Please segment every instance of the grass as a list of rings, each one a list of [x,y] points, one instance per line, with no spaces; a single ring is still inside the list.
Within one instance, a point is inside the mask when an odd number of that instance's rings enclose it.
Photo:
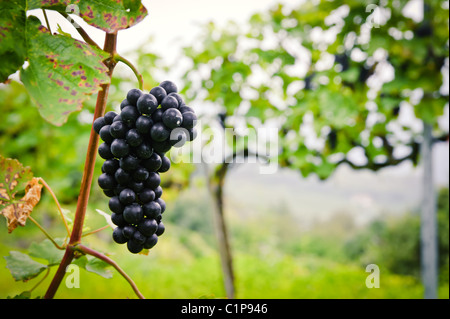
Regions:
[[[264,227],[275,222],[247,221],[244,226],[232,219],[231,224],[235,274],[237,298],[248,299],[268,298],[273,299],[417,299],[423,298],[423,288],[417,277],[394,274],[385,269],[380,268],[380,288],[367,288],[365,283],[368,274],[358,261],[349,262],[342,258],[338,243],[333,243],[333,236],[311,237],[304,236],[296,245],[294,229],[292,234],[288,231],[270,236],[265,235],[270,231]],[[165,298],[173,299],[186,298],[225,298],[225,293],[222,280],[220,260],[215,247],[215,237],[190,230],[183,225],[178,225],[168,222],[166,226],[166,232],[156,246],[148,255],[133,255],[128,252],[126,247],[112,243],[109,229],[85,238],[85,244],[100,251],[108,253],[133,279],[146,298],[154,299]],[[93,273],[80,269],[80,288],[68,288],[63,280],[55,298],[108,299],[137,298],[126,280],[111,268],[113,278],[107,279]],[[24,228],[18,228],[11,234],[7,234],[5,226],[0,224],[0,256],[7,256],[10,250],[26,251],[31,243],[41,241],[45,236],[31,223]],[[37,278],[27,282],[15,282],[6,266],[5,258],[0,258],[0,299],[15,295],[32,288],[45,274],[40,274]],[[32,297],[43,296],[57,268],[52,266],[51,272],[33,292]],[[88,214],[88,223],[93,229],[104,225],[104,219],[99,214]],[[64,234],[57,219],[43,220],[54,235]],[[439,287],[439,297],[449,299],[448,280]],[[323,242],[317,242],[317,238],[323,238]],[[290,230],[284,226],[279,229]],[[286,244],[280,245],[279,241]]]
[[[412,277],[396,275],[380,272],[380,288],[367,289],[365,282],[368,273],[358,266],[334,262],[330,259],[311,256],[291,256],[279,254],[262,256],[238,253],[235,259],[237,298],[284,298],[288,299],[353,298],[423,298],[423,289],[420,283]],[[146,298],[167,298],[171,299],[186,298],[215,297],[220,298],[225,296],[220,271],[220,261],[214,252],[195,257],[168,236],[165,241],[158,242],[159,248],[147,256],[128,254],[125,247],[115,245],[109,248],[112,256],[134,280]],[[115,272],[111,280],[80,269],[80,288],[67,288],[63,282],[56,297],[61,298],[101,299],[106,298],[136,298],[128,283]],[[37,281],[36,279],[26,283],[13,281],[3,257],[0,261],[0,298],[14,295],[31,288]],[[49,276],[33,293],[33,297],[43,295],[56,269],[53,268]],[[440,298],[449,298],[448,284],[440,287]],[[4,256],[8,254],[8,247],[0,244],[0,253]]]

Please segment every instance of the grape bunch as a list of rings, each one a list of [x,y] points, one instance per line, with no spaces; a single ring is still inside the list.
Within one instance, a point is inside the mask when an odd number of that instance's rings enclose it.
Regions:
[[[171,165],[170,159],[164,154],[174,147],[181,147],[188,141],[193,141],[197,134],[195,126],[197,118],[193,109],[184,103],[182,97],[178,94],[176,85],[170,81],[164,81],[146,93],[138,89],[131,89],[120,105],[121,114],[111,111],[96,119],[93,124],[93,128],[104,142],[98,146],[98,154],[105,160],[102,166],[102,173],[98,179],[98,184],[106,196],[110,197],[109,204],[112,222],[117,226],[114,230],[112,236],[114,241],[119,244],[127,244],[128,250],[132,253],[138,253],[144,249],[149,249],[156,245],[159,236],[166,230],[162,221],[162,215],[166,208],[166,204],[162,198],[163,190],[160,185],[161,181],[160,174],[168,171]]]

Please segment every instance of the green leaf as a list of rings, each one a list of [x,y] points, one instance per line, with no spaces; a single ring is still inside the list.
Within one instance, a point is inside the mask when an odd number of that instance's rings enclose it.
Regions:
[[[106,0],[80,0],[77,5],[80,13],[76,13],[87,23],[108,33],[112,33],[122,29],[126,29],[138,23],[144,19],[147,14],[147,10],[142,4],[140,0],[118,0],[114,1]]]
[[[64,251],[57,248],[54,245],[49,239],[45,239],[45,240],[39,243],[33,242],[30,246],[28,250],[29,251],[29,255],[33,257],[42,258],[47,260],[49,266],[59,264],[64,254]],[[60,239],[56,240],[58,244],[62,244],[64,240]]]
[[[119,30],[128,28],[142,21],[147,16],[147,10],[142,4],[140,0],[77,0],[73,1],[67,0],[30,0],[28,3],[28,9],[46,8],[69,14],[75,14],[79,16],[89,24],[108,33],[113,33]]]
[[[79,1],[63,0],[27,0],[27,6],[28,10],[44,8],[47,8],[57,10],[57,9],[61,10],[65,10],[66,7],[72,3],[76,3]]]
[[[47,269],[47,266],[31,259],[28,255],[17,251],[10,251],[10,255],[4,257],[6,260],[6,266],[10,271],[13,277],[17,281],[26,281],[31,279],[35,277],[40,274],[43,270]]]
[[[26,14],[25,9],[25,0],[16,0],[14,1],[1,1],[0,4],[0,82],[4,82],[8,80],[8,76],[16,72],[23,64],[26,58],[25,29]]]
[[[25,291],[21,293],[18,295],[13,296],[15,297],[8,296],[7,299],[31,299],[31,292],[29,291]]]
[[[32,16],[27,19],[27,39],[29,66],[21,71],[21,79],[36,104],[41,115],[52,124],[59,126],[65,123],[70,114],[81,109],[84,101],[92,94],[98,92],[100,85],[109,82],[108,70],[102,61],[107,58],[106,53],[80,41],[61,35],[52,35],[45,27],[41,26],[38,19]]]
[[[82,256],[74,261],[73,263],[86,270],[90,272],[92,272],[101,276],[107,279],[112,278],[112,273],[111,269],[106,269],[111,266],[105,262],[104,261],[92,256]]]

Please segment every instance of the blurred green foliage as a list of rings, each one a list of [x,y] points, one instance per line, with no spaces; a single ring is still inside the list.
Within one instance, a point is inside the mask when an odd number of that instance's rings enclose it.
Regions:
[[[196,45],[185,47],[184,52],[193,65],[184,75],[186,94],[198,103],[212,102],[217,115],[216,119],[229,127],[242,122],[249,127],[268,125],[279,129],[281,148],[278,162],[282,165],[297,169],[305,176],[313,173],[323,179],[328,178],[338,165],[345,163],[356,169],[366,168],[376,170],[410,160],[417,165],[421,131],[398,117],[412,108],[417,118],[433,124],[437,134],[447,134],[436,123],[448,102],[448,92],[442,89],[446,58],[448,62],[448,3],[444,1],[426,1],[424,19],[417,21],[403,13],[410,1],[367,1],[353,0],[340,3],[333,1],[307,1],[297,5],[279,4],[268,11],[253,15],[245,27],[232,22],[221,28],[211,23],[205,25]],[[364,163],[355,163],[349,155],[353,150],[363,150]],[[398,146],[406,146],[408,151],[403,157],[396,154]],[[210,114],[206,121],[211,125]]]
[[[420,279],[420,271],[421,267],[420,256],[420,217],[418,213],[404,215],[400,218],[388,222],[380,220],[372,222],[367,229],[363,229],[356,235],[345,243],[344,251],[349,260],[358,261],[361,265],[366,265],[373,262],[381,265],[390,271],[397,274],[414,276]],[[439,256],[440,278],[441,282],[448,282],[449,264],[449,189],[445,188],[439,192],[438,203],[438,244]]]

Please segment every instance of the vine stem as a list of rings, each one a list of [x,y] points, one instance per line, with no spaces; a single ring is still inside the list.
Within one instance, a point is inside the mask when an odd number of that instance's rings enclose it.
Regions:
[[[85,41],[87,43],[95,47],[100,50],[101,50],[100,46],[91,38],[90,37],[86,31],[79,25],[78,24],[74,25],[71,20],[70,16],[66,13],[62,12],[58,12],[65,18],[75,27],[77,31],[80,35]]]
[[[46,24],[48,31],[49,29],[50,34],[52,34],[49,22],[46,11],[47,10],[43,9],[42,10]]]
[[[140,90],[143,90],[144,84],[143,77],[142,75],[137,69],[130,61],[116,53],[114,56],[114,60],[125,64],[132,70],[136,77],[138,81]]]
[[[110,225],[106,225],[102,227],[92,231],[85,233],[84,233],[80,236],[82,237],[88,236],[94,234],[103,230],[111,227]]]
[[[91,187],[93,176],[99,138],[98,134],[94,131],[91,125],[91,130],[81,185],[77,205],[72,232],[70,237],[69,244],[66,248],[65,253],[45,295],[44,298],[49,299],[53,298],[64,277],[66,271],[66,267],[71,263],[74,257],[74,251],[72,247],[80,242]],[[115,64],[112,58],[116,54],[117,32],[106,34],[104,46],[104,51],[110,54],[111,58],[104,62],[108,68],[108,74],[111,79]],[[94,115],[94,120],[104,115],[105,112],[110,83],[100,85],[101,89],[98,94]]]
[[[91,255],[95,257],[104,261],[114,267],[128,282],[131,286],[133,290],[140,299],[145,299],[145,298],[139,290],[135,283],[134,282],[128,274],[126,274],[124,270],[120,268],[120,267],[116,262],[105,255],[92,249],[81,244],[79,244],[72,248],[79,251],[83,253]]]
[[[65,226],[67,232],[70,237],[70,233],[71,235],[70,229],[67,223],[67,221],[62,211],[61,205],[60,204],[56,196],[53,191],[43,178],[39,178],[39,180],[49,192],[54,200],[58,208],[60,214]]]
[[[38,223],[35,219],[30,216],[28,216],[28,219],[34,223],[44,234],[54,245],[57,248],[61,250],[63,250],[66,248],[57,244],[56,242],[50,234]]]

